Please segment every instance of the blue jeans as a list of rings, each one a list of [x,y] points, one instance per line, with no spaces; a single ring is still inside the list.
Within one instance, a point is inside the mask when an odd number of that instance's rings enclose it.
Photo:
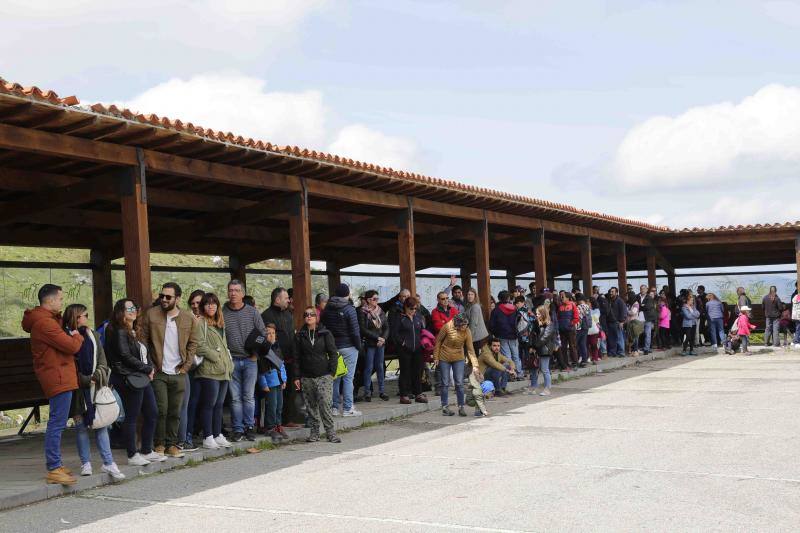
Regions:
[[[577,350],[580,358],[580,362],[584,364],[588,362],[588,349],[587,344],[588,330],[582,329],[576,332],[576,336]]]
[[[494,385],[496,391],[505,389],[507,385],[509,374],[505,371],[501,371],[497,369],[489,367],[484,373],[484,378],[490,380]]]
[[[385,345],[380,347],[366,347],[366,355],[364,371],[364,380],[365,396],[371,396],[372,390],[372,381],[371,377],[373,370],[376,371],[379,393],[383,394],[385,391],[384,387],[385,379],[384,359]]]
[[[501,345],[501,353],[513,361],[518,373],[522,376],[523,368],[519,353],[519,341],[516,339],[500,339]]]
[[[195,381],[199,388],[199,392],[198,397],[199,401],[198,410],[202,425],[204,438],[215,437],[222,434],[222,426],[223,408],[230,381],[223,381],[206,378],[197,378]]]
[[[281,425],[281,415],[283,407],[283,391],[279,385],[270,388],[269,392],[264,393],[266,398],[265,417],[265,421],[264,426],[269,429],[276,427]]]
[[[607,356],[614,357],[619,355],[619,338],[622,334],[619,324],[609,324],[606,334],[607,334]],[[624,352],[624,339],[623,341],[623,354]]]
[[[645,321],[644,324],[644,348],[643,348],[645,352],[651,352],[652,339],[652,335],[654,328],[655,324],[649,321]]]
[[[90,441],[88,433],[89,429],[82,418],[81,421],[75,424],[76,430],[77,450],[82,464],[90,462]],[[110,440],[108,432],[108,427],[105,427],[94,430],[97,447],[102,459],[104,465],[109,465],[115,462],[111,451]]]
[[[238,357],[233,359],[234,366],[232,378],[230,382],[232,428],[234,432],[243,433],[245,428],[252,428],[254,424],[254,409],[255,405],[254,392],[258,369],[256,361],[252,361],[247,358]]]
[[[620,357],[625,357],[625,343],[626,337],[623,324],[621,322],[618,326],[619,332],[617,338],[617,352]]]
[[[724,330],[724,325],[723,318],[710,318],[708,322],[710,337],[712,345],[718,346],[722,346],[723,343],[726,337]]]
[[[186,373],[187,381],[181,413],[181,417],[178,434],[178,438],[190,444],[193,442],[193,436],[198,406],[200,398],[200,385],[194,377],[194,373]]]
[[[47,425],[45,436],[45,454],[47,470],[49,471],[58,468],[62,466],[61,449],[61,440],[62,434],[66,427],[72,398],[72,391],[68,391],[57,394],[49,399],[49,419]]]
[[[531,387],[535,389],[538,385],[538,374],[540,370],[544,377],[544,388],[551,388],[550,358],[550,356],[540,356],[539,358],[540,366],[539,371],[532,371],[531,376]]]
[[[775,318],[767,317],[766,322],[764,338],[766,344],[770,343],[775,346],[780,346],[779,327],[780,318],[778,317]]]
[[[793,342],[797,344],[800,344],[800,321],[794,321],[795,327],[795,332]]]
[[[441,399],[442,407],[448,406],[448,398],[451,370],[453,376],[458,406],[460,407],[465,405],[464,383],[464,378],[465,360],[450,362],[440,360],[438,365],[441,371]]]
[[[343,407],[344,411],[352,410],[353,400],[353,379],[356,369],[358,357],[358,350],[354,347],[339,348],[339,353],[342,355],[348,370],[344,376],[333,381],[332,405],[332,410],[338,410],[339,402],[340,386],[343,386]]]

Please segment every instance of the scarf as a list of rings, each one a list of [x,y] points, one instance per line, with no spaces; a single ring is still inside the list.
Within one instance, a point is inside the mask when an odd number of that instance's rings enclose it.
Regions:
[[[376,330],[380,330],[382,326],[382,322],[380,314],[381,308],[377,305],[372,309],[364,307],[364,312],[366,316],[372,323]]]
[[[95,343],[91,333],[85,326],[78,329],[85,340],[76,355],[76,365],[79,373],[86,376],[93,376],[96,367],[95,352]],[[86,409],[84,416],[85,425],[91,426],[94,416],[95,409],[92,400],[91,391],[91,387],[81,389],[84,398]]]

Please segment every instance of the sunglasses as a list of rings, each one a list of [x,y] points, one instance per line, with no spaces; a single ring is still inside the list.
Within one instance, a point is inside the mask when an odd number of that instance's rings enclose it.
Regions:
[[[126,306],[125,309],[126,312],[137,312],[139,308],[136,306]]]
[[[303,318],[305,318],[316,317],[316,313],[303,313]]]
[[[159,299],[170,301],[176,297],[172,295],[168,295],[161,293],[158,295]]]

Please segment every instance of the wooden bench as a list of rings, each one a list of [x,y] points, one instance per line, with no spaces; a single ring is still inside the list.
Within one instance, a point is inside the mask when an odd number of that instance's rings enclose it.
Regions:
[[[0,339],[0,411],[19,408],[32,407],[31,412],[20,429],[18,434],[22,434],[25,428],[32,418],[40,421],[39,407],[48,403],[33,370],[30,348],[30,340],[26,338],[12,338],[8,339]]]

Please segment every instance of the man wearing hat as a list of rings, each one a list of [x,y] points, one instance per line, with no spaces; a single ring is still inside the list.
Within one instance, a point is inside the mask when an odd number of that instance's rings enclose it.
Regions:
[[[333,334],[336,347],[343,358],[348,370],[346,375],[333,381],[332,411],[336,414],[339,410],[340,388],[343,399],[342,404],[343,408],[342,416],[358,416],[362,414],[353,408],[353,381],[361,345],[361,335],[356,311],[350,299],[350,289],[347,284],[341,283],[334,292],[334,296],[330,298],[321,318],[324,326]]]

